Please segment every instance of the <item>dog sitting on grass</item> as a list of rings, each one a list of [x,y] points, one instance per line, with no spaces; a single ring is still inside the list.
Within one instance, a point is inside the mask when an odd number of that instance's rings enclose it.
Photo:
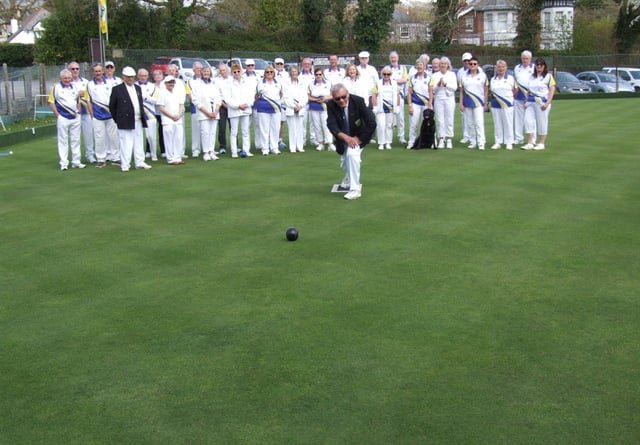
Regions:
[[[434,111],[431,109],[425,109],[423,112],[423,119],[421,124],[419,136],[418,137],[413,144],[412,149],[437,149],[435,141],[435,126]]]

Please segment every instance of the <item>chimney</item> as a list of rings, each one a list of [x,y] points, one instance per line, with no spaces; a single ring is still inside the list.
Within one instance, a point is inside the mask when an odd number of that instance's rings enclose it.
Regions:
[[[11,19],[11,23],[10,28],[11,32],[9,33],[12,35],[17,33],[19,28],[18,27],[18,21],[15,19]]]

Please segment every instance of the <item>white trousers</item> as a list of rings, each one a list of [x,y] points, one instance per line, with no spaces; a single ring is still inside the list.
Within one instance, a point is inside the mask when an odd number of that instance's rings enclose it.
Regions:
[[[147,127],[145,130],[145,134],[146,140],[149,144],[150,152],[152,160],[157,160],[157,147],[158,143],[157,138],[158,140],[157,131],[157,119],[147,119]]]
[[[182,161],[183,152],[182,154],[182,144],[184,129],[183,121],[181,120],[174,124],[163,124],[162,127],[165,149],[167,163]]]
[[[422,105],[412,104],[413,114],[410,115],[410,125],[409,138],[408,142],[412,147],[415,142],[420,132],[419,128],[421,124],[424,111],[429,107]]]
[[[268,113],[258,112],[258,117],[261,145],[260,149],[264,152],[269,150],[274,151],[278,149],[278,144],[281,121],[281,113],[278,112],[274,113]]]
[[[98,162],[104,162],[108,160],[112,161],[120,159],[119,150],[117,156],[114,156],[111,150],[112,140],[113,142],[113,146],[118,147],[118,133],[116,124],[112,119],[100,120],[93,118],[92,122],[93,126],[94,142],[95,154]]]
[[[212,154],[215,149],[215,145],[217,138],[218,127],[219,119],[206,119],[204,120],[198,120],[198,126],[200,131],[200,135],[202,150],[203,152]],[[192,154],[197,153],[197,151],[194,152],[192,147]]]
[[[485,144],[484,115],[484,108],[481,106],[477,107],[465,107],[463,114],[468,130],[468,134],[466,135],[471,144],[475,144],[479,146]]]
[[[309,111],[310,118],[310,124],[318,144],[324,143],[329,144],[333,143],[333,137],[329,130],[327,126],[327,111]]]
[[[548,132],[548,119],[551,108],[551,104],[544,110],[541,109],[542,104],[535,102],[528,102],[525,117],[525,131],[529,134],[535,134],[536,130],[538,135],[546,136]]]
[[[405,110],[404,97],[401,105],[397,108],[401,109],[395,114],[395,118],[397,129],[397,133],[399,142],[406,141],[405,130]]]
[[[191,113],[191,148],[192,154],[199,154],[204,144],[201,138],[202,133],[200,127],[201,122],[197,117],[197,113]],[[216,119],[216,124],[218,122]]]
[[[355,147],[348,147],[343,155],[341,155],[341,167],[345,172],[345,177],[342,182],[342,185],[348,185],[351,190],[361,190],[360,175],[362,147],[357,146]]]
[[[514,144],[514,139],[513,131],[514,127],[513,123],[514,113],[514,109],[512,106],[507,108],[491,108],[494,125],[494,139],[496,144]]]
[[[77,165],[81,163],[80,137],[81,127],[81,120],[78,116],[74,119],[68,119],[60,115],[59,115],[56,122],[57,130],[57,142],[59,158],[59,163],[60,167],[67,168],[69,163],[68,159],[69,151],[71,151],[71,161],[73,165]]]
[[[242,150],[246,152],[250,152],[250,127],[251,115],[242,115],[240,116],[232,117],[229,119],[230,123],[230,146],[232,154],[237,154],[238,150],[237,138],[238,134],[238,128],[240,128],[242,139]]]
[[[535,123],[535,119],[533,120],[527,121],[526,116],[526,109],[530,106],[529,102],[517,100],[514,107],[514,142],[516,141],[520,142],[525,140],[524,134],[534,133],[536,130]]]
[[[81,133],[85,148],[85,155],[86,159],[90,162],[95,159],[94,143],[93,126],[91,114],[81,114]]]
[[[304,149],[304,135],[305,115],[294,115],[292,116],[287,116],[287,122],[289,142],[289,148],[291,152]]]
[[[121,169],[125,170],[129,169],[133,154],[134,166],[139,167],[145,163],[143,130],[141,121],[136,120],[135,127],[133,130],[128,130],[118,129],[120,152]]]
[[[377,140],[378,144],[391,144],[393,137],[393,127],[394,113],[389,112],[387,113],[384,112],[376,114],[377,132]]]
[[[454,96],[453,97],[441,98],[434,99],[434,109],[438,138],[453,138],[454,132],[455,100]]]
[[[254,108],[252,111],[252,120],[254,128],[254,145],[256,149],[261,150],[263,146],[261,135],[259,118],[257,110]]]

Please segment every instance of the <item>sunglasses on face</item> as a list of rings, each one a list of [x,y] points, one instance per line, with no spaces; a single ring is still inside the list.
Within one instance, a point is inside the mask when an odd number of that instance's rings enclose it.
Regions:
[[[323,74],[321,73],[316,73],[315,76],[323,76]]]
[[[79,70],[79,68],[73,67],[74,68],[70,68],[70,70]]]
[[[272,74],[275,72],[273,71],[264,71],[265,74]]]
[[[474,62],[470,62],[469,65],[473,66],[477,66],[478,64]]]
[[[382,73],[383,76],[391,76],[391,73]]]
[[[283,65],[283,63],[279,62],[277,63],[275,64],[277,65]]]
[[[233,73],[239,73],[242,71],[238,70],[234,70]]]
[[[336,101],[342,101],[347,99],[347,95],[342,95],[344,96],[334,97],[335,102]]]

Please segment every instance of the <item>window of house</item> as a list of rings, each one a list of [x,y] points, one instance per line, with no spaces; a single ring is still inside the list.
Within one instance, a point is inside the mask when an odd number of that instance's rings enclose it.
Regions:
[[[485,27],[484,27],[486,32],[494,32],[493,15],[492,13],[485,13],[484,18],[485,16]]]
[[[474,22],[473,17],[466,17],[465,20],[465,31],[468,32],[473,32],[474,30]]]
[[[407,26],[400,26],[400,38],[404,39],[408,39],[410,36],[409,27]]]
[[[543,16],[543,20],[542,27],[544,30],[550,30],[552,27],[551,16],[551,12],[544,12]]]
[[[503,32],[507,31],[507,12],[497,13],[497,27],[496,31]]]

